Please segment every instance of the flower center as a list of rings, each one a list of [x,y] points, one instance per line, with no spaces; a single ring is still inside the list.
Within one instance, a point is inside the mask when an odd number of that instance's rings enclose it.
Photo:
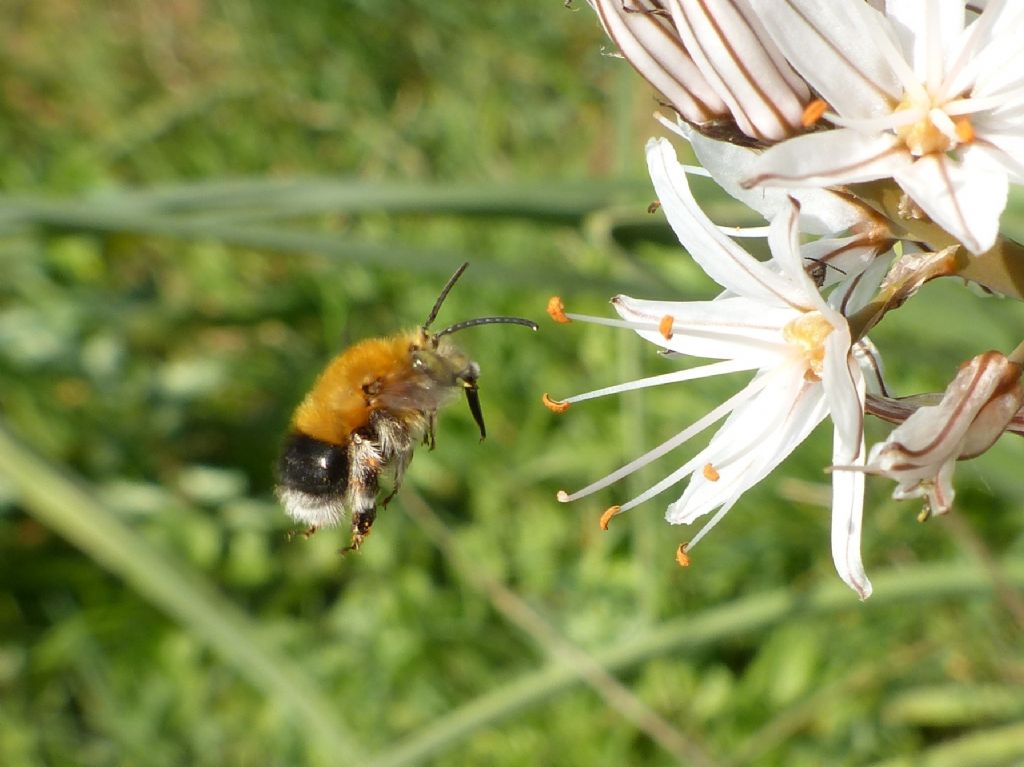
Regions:
[[[914,156],[921,156],[932,153],[947,153],[960,144],[970,143],[974,138],[974,130],[968,115],[951,116],[939,107],[926,102],[922,103],[906,99],[895,109],[896,113],[910,109],[918,110],[923,114],[921,119],[895,129],[896,134]]]
[[[813,380],[820,380],[823,369],[825,352],[824,341],[834,329],[832,325],[820,312],[811,311],[803,314],[786,324],[783,329],[783,336],[785,341],[797,349],[804,358],[808,366],[807,377]]]

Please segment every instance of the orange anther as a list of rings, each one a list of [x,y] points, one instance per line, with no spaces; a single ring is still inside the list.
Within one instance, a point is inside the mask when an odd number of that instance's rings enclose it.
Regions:
[[[609,524],[612,518],[619,513],[621,507],[617,505],[608,508],[601,516],[599,523],[601,530],[606,531],[608,530]]]
[[[711,463],[707,463],[703,468],[703,475],[708,481],[717,482],[720,478],[720,474]]]
[[[542,403],[550,410],[556,413],[561,413],[566,411],[570,407],[570,403],[561,401],[553,400],[546,392],[542,396]]]
[[[651,202],[647,208],[647,212],[651,215],[661,208],[661,204],[660,200],[656,200]]]
[[[659,331],[666,340],[670,340],[673,336],[673,332],[672,330],[674,322],[674,316],[665,314],[661,319],[659,325]]]
[[[565,314],[564,305],[560,297],[556,296],[552,296],[549,300],[547,306],[547,312],[554,321],[564,324],[571,322],[570,318]]]
[[[803,112],[801,119],[802,126],[806,128],[813,126],[824,114],[828,108],[827,103],[821,99],[815,99],[807,104]]]
[[[676,561],[680,567],[688,567],[690,564],[690,558],[687,552],[688,543],[680,543],[676,551]]]
[[[968,116],[964,115],[954,118],[955,133],[960,143],[972,143],[975,137],[975,132]]]

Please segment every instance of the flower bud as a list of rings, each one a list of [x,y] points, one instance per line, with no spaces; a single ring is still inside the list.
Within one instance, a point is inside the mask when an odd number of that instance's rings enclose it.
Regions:
[[[923,497],[926,503],[922,517],[949,512],[955,494],[951,483],[955,461],[973,458],[988,449],[1005,430],[1024,401],[1024,389],[1021,385],[1021,366],[997,352],[991,351],[977,356],[963,365],[937,405],[921,406],[890,434],[888,440],[873,447],[865,471],[890,477],[899,484],[892,496],[898,500]]]

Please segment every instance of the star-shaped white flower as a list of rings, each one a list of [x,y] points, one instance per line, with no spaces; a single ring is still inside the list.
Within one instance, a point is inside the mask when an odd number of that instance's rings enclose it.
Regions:
[[[565,404],[627,390],[741,371],[756,371],[752,380],[739,392],[657,448],[575,494],[559,493],[560,500],[572,501],[607,486],[666,453],[723,418],[725,422],[707,446],[684,465],[611,513],[626,511],[688,478],[687,490],[668,509],[668,521],[687,524],[714,512],[710,522],[688,543],[688,550],[734,505],[745,491],[766,476],[829,414],[835,425],[832,464],[854,468],[864,464],[863,424],[864,378],[851,353],[851,334],[844,315],[824,300],[802,265],[799,248],[797,206],[789,200],[772,222],[769,235],[772,262],[759,262],[719,230],[697,205],[670,142],[661,139],[648,142],[648,166],[662,207],[681,242],[704,271],[726,290],[716,300],[683,302],[647,301],[619,296],[612,301],[622,320],[567,315],[578,319],[632,329],[665,350],[681,355],[709,358],[717,362],[568,398]],[[872,592],[861,561],[860,546],[864,478],[861,471],[844,469],[833,472],[832,553],[839,575],[864,599]],[[852,288],[841,286],[835,300],[848,301]]]
[[[931,219],[977,255],[993,247],[1010,182],[1024,183],[1024,69],[1024,3],[993,0],[968,24],[963,0],[889,0],[884,16],[862,0],[751,0],[768,32],[796,70],[833,109],[824,119],[839,127],[789,139],[767,150],[746,185],[825,186],[892,178]]]

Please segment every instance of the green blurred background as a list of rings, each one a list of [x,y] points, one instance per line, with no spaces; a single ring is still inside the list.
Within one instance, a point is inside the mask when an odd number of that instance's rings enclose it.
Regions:
[[[663,523],[665,496],[598,530],[597,516],[683,461],[676,455],[597,497],[563,507],[554,492],[579,487],[676,432],[744,381],[703,382],[582,404],[557,417],[538,404],[542,391],[556,397],[672,368],[635,337],[597,326],[555,325],[543,316],[547,296],[560,293],[572,310],[603,314],[617,291],[653,298],[710,297],[715,288],[671,242],[660,216],[650,216],[642,153],[657,102],[625,64],[612,56],[589,7],[558,2],[359,2],[4,0],[0,15],[0,765],[688,764],[699,765],[1019,765],[1024,759],[1024,552],[1020,447],[1012,436],[958,471],[957,514],[919,525],[916,506],[890,501],[891,484],[869,479],[864,556],[876,594],[864,605],[836,579],[828,551],[830,434],[824,428],[737,506],[680,570],[674,548],[693,533]],[[349,342],[419,324],[446,278],[465,259],[472,265],[446,304],[440,322],[508,312],[541,320],[540,334],[504,326],[468,331],[459,339],[480,363],[489,439],[481,444],[461,404],[442,414],[436,452],[419,451],[400,494],[358,556],[338,557],[345,530],[287,541],[288,521],[272,497],[272,463],[292,409],[327,359]],[[876,333],[898,393],[940,389],[963,359],[988,348],[1013,349],[1024,326],[1022,307],[949,284],[930,285]],[[721,221],[752,221],[706,187],[708,206]],[[1016,200],[1008,224],[1022,232]]]

